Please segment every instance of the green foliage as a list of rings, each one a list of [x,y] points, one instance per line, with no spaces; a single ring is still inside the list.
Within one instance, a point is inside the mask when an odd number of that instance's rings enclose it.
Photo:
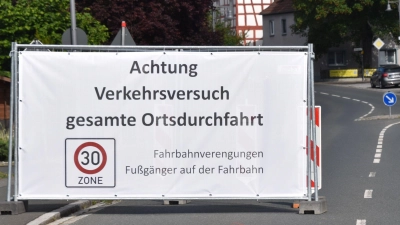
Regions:
[[[9,138],[9,134],[6,129],[5,129],[0,126],[0,161],[6,161],[8,160],[8,156]]]
[[[246,36],[246,34],[244,33],[237,34],[229,25],[225,25],[224,23],[217,23],[215,28],[216,32],[218,32],[222,33],[223,37],[223,45],[226,46],[239,46],[244,45],[244,40]]]
[[[70,27],[71,22],[70,17],[69,4],[69,0],[18,0],[14,6],[11,0],[0,0],[0,70],[9,70],[10,65],[9,54],[11,47],[11,42],[16,42],[22,44],[28,44],[35,39],[39,40],[45,44],[60,44],[62,35],[66,29]],[[84,12],[76,14],[77,26],[84,30],[87,34],[89,44],[102,44],[109,38],[108,29],[102,25],[90,15],[89,10],[86,8]]]
[[[8,71],[0,71],[0,76],[6,77],[10,78],[11,77],[11,73]]]
[[[330,47],[335,47],[341,44],[349,41],[356,44],[354,45],[370,49],[373,39],[377,37],[384,38],[392,35],[397,37],[399,33],[399,20],[397,10],[392,10],[395,12],[385,12],[387,0],[293,0],[294,8],[296,9],[295,18],[295,25],[291,27],[293,32],[308,38],[307,42],[315,44],[315,51],[318,56],[327,52]],[[396,8],[395,3],[391,7]]]
[[[0,179],[7,178],[8,176],[6,173],[0,172]]]
[[[223,42],[222,40],[222,45],[227,46],[240,46],[245,45],[244,41],[247,34],[248,33],[243,33],[237,34],[235,30],[231,27],[229,23],[225,23],[225,22],[218,19],[215,19],[214,24],[215,28],[214,31],[220,36],[222,36]],[[212,11],[210,11],[207,16],[207,19],[210,29],[212,29],[213,25]],[[215,14],[215,18],[220,18],[221,16],[221,12],[217,9],[216,8]]]
[[[85,31],[88,37],[88,44],[98,45],[103,44],[107,41],[109,37],[108,28],[105,26],[100,24],[100,22],[96,20],[91,16],[89,8],[85,8],[83,12],[79,13],[76,14],[77,26]]]

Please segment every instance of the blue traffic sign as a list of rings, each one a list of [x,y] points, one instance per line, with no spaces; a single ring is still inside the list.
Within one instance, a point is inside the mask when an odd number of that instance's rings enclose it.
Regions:
[[[383,97],[383,101],[386,106],[391,106],[395,105],[395,104],[397,100],[397,98],[395,94],[391,92],[388,92],[384,94]]]

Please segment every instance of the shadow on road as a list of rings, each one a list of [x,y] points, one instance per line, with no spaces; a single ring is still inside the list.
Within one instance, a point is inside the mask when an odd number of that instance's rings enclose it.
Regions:
[[[163,205],[163,201],[135,201],[123,201],[120,203],[106,208],[95,213],[98,214],[167,214],[180,213],[178,214],[187,213],[236,213],[251,212],[255,213],[259,212],[266,213],[299,213],[298,209],[291,208],[293,202],[259,202],[253,201],[250,204],[248,200],[244,201],[233,201],[230,203],[226,201],[222,202],[218,200],[214,202],[208,201],[191,201],[190,203],[183,205]]]

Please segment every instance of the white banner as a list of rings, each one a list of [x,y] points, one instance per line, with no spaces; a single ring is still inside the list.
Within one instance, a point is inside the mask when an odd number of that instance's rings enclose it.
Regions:
[[[258,198],[304,198],[307,192],[306,183],[306,104],[307,54],[303,52],[165,52],[129,52],[125,53],[97,52],[32,52],[19,53],[19,160],[19,199],[131,199]]]

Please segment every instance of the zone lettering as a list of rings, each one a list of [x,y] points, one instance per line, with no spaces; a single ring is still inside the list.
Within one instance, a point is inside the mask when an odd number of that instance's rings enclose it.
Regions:
[[[78,177],[79,181],[78,184],[103,184],[103,177]]]

